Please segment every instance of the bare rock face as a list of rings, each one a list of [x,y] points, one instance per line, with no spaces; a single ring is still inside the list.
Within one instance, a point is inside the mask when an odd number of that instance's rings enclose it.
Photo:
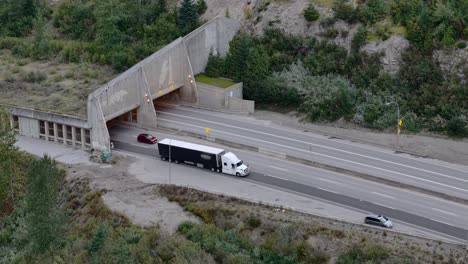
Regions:
[[[439,62],[440,67],[444,74],[444,78],[447,79],[455,78],[459,80],[462,85],[466,85],[468,76],[468,49],[457,49],[453,49],[443,50],[437,50],[433,52],[433,58]]]
[[[400,66],[401,58],[401,54],[410,46],[409,41],[402,36],[398,35],[392,35],[390,38],[384,41],[372,42],[365,45],[361,50],[366,52],[370,54],[382,52],[384,53],[383,57],[381,58],[382,64],[384,68],[387,72],[394,73],[398,71]]]
[[[258,0],[204,0],[207,4],[208,8],[201,18],[204,20],[209,20],[217,16],[225,16],[227,15],[231,18],[244,22],[244,20],[248,19],[248,15],[249,9],[252,10],[257,4]]]

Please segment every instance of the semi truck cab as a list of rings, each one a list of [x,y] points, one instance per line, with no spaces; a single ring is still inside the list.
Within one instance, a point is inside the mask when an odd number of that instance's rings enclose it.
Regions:
[[[236,155],[231,152],[227,152],[221,156],[222,166],[222,172],[226,174],[235,175],[239,177],[245,177],[249,175],[249,169],[247,165],[243,163],[243,161],[239,159]]]

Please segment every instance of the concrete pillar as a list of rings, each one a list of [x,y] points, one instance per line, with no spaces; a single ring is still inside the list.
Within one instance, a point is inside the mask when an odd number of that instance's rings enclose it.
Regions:
[[[82,148],[85,148],[85,129],[83,128],[81,128],[81,142]]]
[[[14,120],[13,115],[9,115],[10,121],[11,130],[12,129],[14,129]]]
[[[156,113],[149,88],[148,88],[146,76],[142,68],[140,72],[138,80],[138,86],[140,97],[139,95],[140,106],[137,110],[137,122],[139,126],[143,126],[149,128],[157,128],[157,122]],[[133,120],[130,121],[133,122]]]
[[[45,133],[45,140],[48,141],[49,139],[49,125],[48,121],[44,121]]]
[[[57,142],[58,142],[58,128],[57,123],[53,123],[54,137],[54,141]]]
[[[66,125],[64,124],[62,124],[63,138],[63,144],[66,145],[67,143],[67,134]]]
[[[76,144],[76,134],[75,127],[72,126],[71,128],[72,130],[72,144],[75,148]]]

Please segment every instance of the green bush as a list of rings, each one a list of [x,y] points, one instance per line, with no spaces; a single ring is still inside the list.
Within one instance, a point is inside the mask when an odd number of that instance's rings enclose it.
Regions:
[[[457,137],[461,137],[468,136],[468,124],[465,118],[459,117],[455,117],[451,119],[450,119],[448,123],[447,124],[447,132],[449,136]]]
[[[376,262],[380,262],[384,259],[388,257],[392,251],[384,246],[379,244],[375,244],[371,243],[373,244],[367,244],[365,248],[365,255],[366,259],[372,261]]]
[[[368,33],[366,27],[362,26],[360,26],[357,30],[352,39],[351,46],[352,50],[356,52],[367,42],[367,37]]]
[[[303,86],[299,88],[299,92],[304,95],[305,99],[304,103],[300,107],[301,111],[307,114],[311,120],[335,120],[342,117],[346,117],[347,118],[353,115],[356,92],[355,88],[348,80],[338,76],[328,75],[330,76],[308,76],[305,81]]]
[[[358,245],[354,245],[351,249],[346,252],[339,254],[336,263],[339,264],[347,264],[364,263],[365,259],[364,254],[360,247]]]
[[[350,23],[353,23],[357,21],[357,14],[356,10],[348,0],[336,0],[333,5],[334,17],[334,18],[339,19],[346,21]]]
[[[403,121],[403,123],[402,128],[407,130],[411,132],[418,132],[421,130],[422,126],[416,114],[412,112],[407,112],[409,113],[405,113],[401,118]]]
[[[306,8],[305,8],[303,13],[306,20],[309,21],[315,21],[319,19],[320,15],[320,14],[312,4],[311,4]]]
[[[19,43],[12,48],[12,54],[21,57],[32,57],[33,53],[33,45],[31,42],[27,41],[23,41]]]
[[[466,42],[462,41],[461,41],[457,43],[457,47],[461,49],[463,49],[467,47],[467,46]]]
[[[388,8],[385,0],[367,0],[365,4],[365,5],[362,6],[358,8],[357,14],[360,21],[366,24],[372,24],[383,19],[387,15],[388,11]]]
[[[253,229],[254,229],[260,226],[261,224],[261,219],[258,218],[254,216],[250,216],[247,220],[247,224]]]
[[[204,14],[206,12],[207,8],[208,8],[205,0],[197,0],[196,4],[197,12],[200,15]]]

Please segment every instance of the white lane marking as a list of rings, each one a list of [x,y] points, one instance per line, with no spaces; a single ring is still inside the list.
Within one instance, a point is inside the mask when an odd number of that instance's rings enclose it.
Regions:
[[[217,131],[217,132],[234,136],[245,138],[252,140],[270,144],[303,152],[307,153],[311,153],[316,155],[333,159],[341,161],[359,165],[370,168],[383,171],[392,173],[422,181],[423,181],[438,185],[454,189],[464,192],[468,192],[468,190],[437,182],[418,177],[405,174],[384,169],[361,163],[343,159],[332,156],[319,153],[301,149],[296,148],[267,141],[248,137],[228,132],[211,129],[211,131]],[[176,123],[182,124],[186,126],[190,126],[204,129],[204,127],[199,126],[171,120],[163,119],[160,118],[160,120]]]
[[[281,168],[273,166],[268,166],[271,168],[278,169],[276,170],[286,171],[286,172],[289,170]]]
[[[390,206],[377,203],[373,203],[373,204],[384,207],[389,208],[395,210],[395,208],[391,207]]]
[[[172,113],[164,112],[167,114],[195,120],[203,121],[208,123],[212,123],[227,127],[230,127],[242,130],[270,136],[300,143],[323,148],[340,152],[352,155],[363,157],[370,159],[400,166],[421,171],[428,173],[435,174],[444,177],[465,182],[468,182],[468,180],[462,179],[444,174],[423,169],[395,162],[390,161],[377,158],[349,151],[339,149],[317,144],[285,137],[272,134],[264,132],[254,130],[220,123],[197,118],[193,117],[188,117],[181,115]],[[158,118],[161,120],[172,121],[168,119]],[[173,121],[171,122],[179,122],[177,121]]]
[[[458,216],[456,214],[442,210],[436,208],[432,208],[433,210],[443,213],[455,216]]]
[[[171,107],[176,108],[182,111],[184,111],[196,113],[200,113],[206,115],[235,121],[239,121],[249,123],[253,122],[249,122],[230,118],[224,116],[211,114],[204,112],[185,108],[177,107]],[[387,151],[380,150],[376,148],[368,148],[364,146],[355,144],[349,143],[345,141],[340,141],[339,143],[367,150],[371,150],[389,155],[400,156],[394,153],[390,153]],[[426,161],[411,157],[405,157],[406,159],[410,159],[415,161],[445,168],[462,172],[468,172],[465,170],[451,167],[441,164],[436,164]],[[286,130],[278,128],[274,129],[305,136],[303,135],[308,136],[316,138],[323,140],[332,141],[336,143],[336,141],[325,137],[326,136],[317,136],[313,134],[306,134],[302,133],[292,130]],[[174,114],[169,112],[159,111],[155,111],[157,112],[169,114]]]
[[[329,190],[330,189],[326,189],[317,187],[316,188],[324,191],[333,193],[338,194],[337,192]]]
[[[388,195],[387,195],[375,192],[371,192],[374,194],[385,197],[393,199],[394,199],[396,198]]]
[[[341,185],[343,184],[335,181],[334,181],[322,178],[316,178],[316,179],[332,183],[340,185]]]

